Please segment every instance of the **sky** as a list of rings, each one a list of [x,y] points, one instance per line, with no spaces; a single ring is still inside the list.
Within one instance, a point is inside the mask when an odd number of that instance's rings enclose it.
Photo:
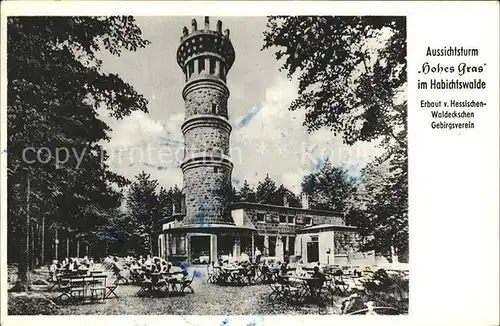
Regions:
[[[340,138],[325,128],[311,133],[303,125],[305,110],[288,112],[289,105],[297,96],[297,82],[286,78],[286,72],[278,71],[282,63],[275,59],[273,49],[262,51],[263,37],[267,19],[263,17],[210,17],[211,29],[215,29],[215,23],[219,18],[223,23],[223,29],[230,29],[230,37],[237,55],[234,64],[227,76],[227,85],[230,91],[228,102],[229,121],[233,127],[230,140],[231,154],[234,165],[232,176],[233,185],[238,189],[246,179],[254,187],[268,174],[278,185],[282,184],[296,194],[300,194],[302,177],[318,170],[327,157],[335,166],[342,166],[352,177],[358,177],[360,169],[379,152],[374,143],[360,143],[350,147],[343,144]],[[199,27],[203,25],[204,17],[178,17],[136,17],[137,24],[140,28],[144,38],[152,42],[145,49],[124,53],[119,57],[101,54],[103,72],[118,74],[122,79],[130,84],[148,100],[148,113],[136,112],[120,121],[109,117],[103,109],[99,117],[111,127],[111,140],[103,145],[110,155],[108,162],[111,170],[133,180],[142,170],[158,180],[160,185],[167,188],[176,184],[182,188],[182,172],[179,166],[182,159],[183,138],[180,127],[184,119],[184,105],[181,93],[184,86],[184,76],[176,61],[176,52],[179,45],[183,26],[191,27],[191,18],[197,19]]]

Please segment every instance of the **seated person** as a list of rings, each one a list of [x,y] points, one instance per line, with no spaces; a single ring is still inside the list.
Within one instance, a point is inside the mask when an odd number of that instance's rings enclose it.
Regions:
[[[168,272],[170,268],[168,264],[164,259],[161,263],[161,265],[160,272],[163,273],[168,273]]]
[[[71,271],[75,270],[74,269],[74,261],[73,263],[72,259],[69,259],[65,267],[68,272]]]
[[[301,265],[298,265],[296,268],[295,274],[298,276],[306,276],[307,274],[308,273],[304,270],[303,269]]]
[[[283,275],[287,275],[288,271],[288,266],[287,262],[284,262],[281,266],[280,271],[282,276]]]
[[[312,277],[313,278],[309,281],[309,285],[311,292],[313,296],[323,287],[323,284],[326,279],[326,275],[322,272],[320,270],[319,266],[314,266]]]
[[[320,270],[319,266],[314,266],[313,271],[312,277],[323,279],[327,278],[326,277],[326,275],[322,272]]]
[[[74,271],[79,270],[79,266],[81,265],[79,265],[77,260],[75,258],[73,264],[73,269]]]
[[[120,262],[119,262],[117,257],[114,257],[113,262],[113,267],[112,267],[114,275],[115,276],[117,280],[122,279],[126,280],[127,283],[128,281],[129,273],[124,269]]]
[[[81,271],[88,271],[90,269],[90,265],[87,261],[87,263],[83,263],[80,265],[79,265],[77,269]]]
[[[271,281],[272,279],[272,273],[269,267],[265,261],[264,260],[262,267],[261,266],[262,273],[264,277],[263,278],[264,281]]]

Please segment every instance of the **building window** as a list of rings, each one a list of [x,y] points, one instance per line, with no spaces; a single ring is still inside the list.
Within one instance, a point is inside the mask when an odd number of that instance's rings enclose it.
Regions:
[[[212,103],[212,114],[217,114],[217,105],[214,103]]]
[[[194,63],[192,60],[191,63],[190,61],[188,65],[189,73],[189,78],[191,77],[194,72]]]
[[[265,221],[265,217],[264,213],[257,213],[257,221],[259,222],[263,222]]]
[[[218,173],[219,172],[219,168],[218,167],[214,167],[214,173]]]
[[[295,255],[295,237],[291,236],[288,239],[288,249],[289,255]]]
[[[279,223],[282,224],[286,224],[287,222],[287,217],[284,215],[280,215],[279,218]]]
[[[288,224],[295,224],[295,220],[294,216],[288,216]]]
[[[305,219],[305,223],[306,225],[310,225],[314,224],[312,222],[312,218],[310,217],[306,217]]]
[[[220,68],[220,78],[223,79],[224,79],[224,69],[225,71],[223,63]]]
[[[313,242],[317,242],[318,240],[318,236],[317,235],[315,236],[311,236],[311,241]]]
[[[215,58],[210,58],[210,74],[215,74],[215,68],[216,62]]]

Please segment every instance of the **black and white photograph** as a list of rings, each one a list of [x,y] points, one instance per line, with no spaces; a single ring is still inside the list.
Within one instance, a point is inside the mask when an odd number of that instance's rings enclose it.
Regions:
[[[319,314],[366,315],[407,315],[409,300],[409,258],[407,119],[407,49],[406,16],[303,16],[220,17],[186,16],[8,16],[7,20],[7,193],[8,199],[7,228],[8,315],[296,315]]]

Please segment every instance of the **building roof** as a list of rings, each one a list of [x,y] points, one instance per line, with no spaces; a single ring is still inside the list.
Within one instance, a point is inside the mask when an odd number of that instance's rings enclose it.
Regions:
[[[179,221],[182,220],[185,215],[186,214],[181,213],[177,213],[160,219],[156,222],[160,224],[160,225],[164,223],[170,222],[175,220]]]
[[[279,210],[296,211],[306,213],[322,215],[335,216],[343,217],[345,213],[325,210],[309,209],[294,207],[289,207],[277,205],[265,204],[250,202],[236,202],[238,203],[233,203],[229,205],[230,209],[251,208],[255,208],[270,209]]]
[[[358,230],[358,228],[353,226],[337,225],[329,224],[318,224],[320,225],[316,225],[300,229],[296,232],[301,233],[305,233],[327,231],[354,231]]]
[[[164,231],[173,232],[186,232],[195,233],[193,232],[202,233],[207,233],[209,234],[221,232],[239,232],[237,233],[246,232],[256,232],[255,227],[242,226],[238,226],[227,224],[191,224],[187,225],[183,224]]]

